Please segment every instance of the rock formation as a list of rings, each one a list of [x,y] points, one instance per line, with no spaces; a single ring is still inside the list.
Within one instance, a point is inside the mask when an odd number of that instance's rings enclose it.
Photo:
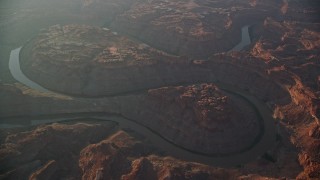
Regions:
[[[212,82],[219,81],[235,85],[243,89],[247,89],[258,97],[266,101],[278,101],[285,100],[288,96],[282,87],[271,81],[265,72],[266,66],[258,60],[251,56],[241,55],[231,56],[224,54],[213,56],[207,61],[191,61],[184,57],[172,56],[143,44],[130,40],[122,35],[116,35],[109,30],[99,28],[84,26],[70,25],[72,26],[57,26],[51,27],[48,31],[41,34],[33,41],[29,43],[23,48],[21,53],[22,69],[27,75],[37,82],[52,90],[69,94],[89,96],[106,96],[146,89],[154,87],[159,87],[184,83]],[[52,39],[59,39],[58,43]],[[91,37],[93,33],[95,37]],[[37,76],[40,72],[41,76]],[[261,88],[267,86],[267,88]]]
[[[145,110],[136,115],[132,112],[123,112],[124,115],[132,118],[141,120],[150,127],[177,144],[194,151],[199,152],[216,155],[233,153],[238,152],[250,147],[258,140],[262,129],[262,121],[253,107],[247,101],[236,95],[231,94],[219,89],[213,84],[200,84],[200,85],[168,87],[149,90],[148,97],[144,100],[146,103]],[[162,127],[157,126],[161,123]]]
[[[19,84],[0,84],[1,106],[0,112],[1,122],[7,122],[15,116],[39,115],[84,112],[103,112],[125,117],[153,130],[175,144],[193,151],[208,154],[232,154],[250,147],[261,132],[261,125],[252,105],[242,98],[220,88],[220,84],[231,87],[235,90],[243,91],[265,103],[273,113],[277,129],[277,139],[274,146],[269,148],[266,153],[249,163],[237,165],[233,168],[220,168],[176,159],[168,156],[169,152],[160,152],[140,136],[127,129],[118,132],[112,123],[107,126],[83,124],[55,124],[19,129],[1,130],[0,165],[1,178],[16,179],[22,178],[39,179],[43,178],[124,179],[242,179],[276,178],[318,179],[320,166],[319,158],[320,78],[319,53],[320,41],[318,12],[319,3],[311,0],[301,1],[256,0],[242,1],[209,1],[203,0],[178,1],[154,0],[152,1],[77,0],[60,2],[64,5],[77,4],[78,9],[66,13],[65,9],[60,10],[62,16],[67,14],[70,19],[44,22],[34,27],[38,29],[54,23],[91,21],[86,24],[105,24],[105,27],[94,27],[86,25],[56,25],[43,30],[24,46],[20,54],[22,69],[28,77],[49,89],[67,94],[90,97],[107,96],[100,99],[63,96],[36,92]],[[36,12],[43,12],[39,6],[37,11],[21,12],[9,18],[8,22],[1,22],[1,35],[12,30],[1,42],[12,41],[22,36],[18,33],[30,19],[26,18],[26,22],[18,24],[20,18],[29,17]],[[240,29],[250,21],[249,31],[252,44],[246,47],[240,52],[226,52],[240,41]],[[26,29],[25,35],[32,34],[30,29]],[[53,12],[49,11],[44,17],[50,16]],[[26,120],[29,125],[30,116]]]
[[[42,126],[29,131],[22,130],[22,132],[9,135],[0,149],[1,157],[0,161],[1,165],[2,178],[13,179],[29,177],[29,179],[59,179],[63,178],[92,179],[124,179],[128,180],[133,179],[175,179],[179,178],[188,179],[210,179],[215,178],[230,179],[234,179],[242,175],[238,170],[217,168],[195,163],[182,161],[171,157],[160,155],[152,155],[153,150],[152,146],[148,145],[143,139],[139,139],[123,131],[118,131],[110,135],[113,125],[94,125],[77,123],[73,125],[55,124]]]
[[[264,19],[268,15],[278,14],[278,3],[273,2],[261,3],[256,7],[252,7],[247,1],[219,1],[195,0],[181,1],[177,0],[173,1],[164,1],[158,0],[147,3],[138,3],[134,5],[126,12],[118,16],[111,24],[112,28],[141,40],[159,49],[178,55],[186,55],[195,58],[204,58],[218,52],[223,52],[229,50],[237,44],[241,39],[240,34],[240,30],[242,26],[254,23],[258,20]],[[267,12],[262,10],[267,8]]]
[[[24,179],[29,176],[32,179],[38,179],[42,177],[53,179],[62,178],[75,178],[80,177],[80,170],[77,165],[79,157],[80,150],[89,144],[97,142],[111,133],[114,126],[112,123],[102,126],[79,123],[71,125],[59,124],[54,124],[36,127],[31,130],[8,135],[5,140],[0,149],[0,161],[2,178],[11,179]]]

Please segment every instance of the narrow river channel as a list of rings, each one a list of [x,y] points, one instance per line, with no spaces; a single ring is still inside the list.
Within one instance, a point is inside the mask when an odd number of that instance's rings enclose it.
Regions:
[[[106,114],[108,113],[73,113],[64,118],[63,115],[50,115],[47,117],[39,120],[39,117],[35,117],[34,120],[31,120],[29,125],[35,125],[55,122],[59,122],[73,119],[76,123],[79,118],[84,119],[82,118],[92,119],[94,123],[98,122],[101,123],[111,121],[116,122],[120,128],[126,129],[127,128],[131,129],[146,137],[156,146],[167,152],[172,156],[186,160],[208,164],[228,167],[243,164],[254,160],[264,154],[268,149],[274,145],[276,132],[273,117],[272,119],[270,110],[260,101],[246,92],[240,89],[235,91],[235,88],[222,84],[217,85],[222,89],[229,91],[244,97],[254,105],[262,118],[263,128],[263,133],[259,141],[251,148],[246,151],[226,156],[209,156],[193,152],[178,145],[165,138],[151,129],[143,125],[121,116]],[[20,68],[19,55],[21,48],[18,48],[11,51],[9,63],[9,69],[15,79],[19,82],[31,88],[41,92],[46,92],[55,93],[41,86],[24,75]],[[246,26],[241,30],[245,29],[248,32],[248,26]],[[9,123],[3,125],[3,126],[10,127]],[[247,35],[246,33],[242,33],[242,37]],[[246,44],[246,42],[241,42],[238,44]],[[24,121],[22,117],[20,121]],[[241,39],[244,40],[244,37]]]

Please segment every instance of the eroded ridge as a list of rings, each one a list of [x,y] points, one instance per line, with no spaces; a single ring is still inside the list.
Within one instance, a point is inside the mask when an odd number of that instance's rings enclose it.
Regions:
[[[262,123],[259,114],[247,100],[234,94],[227,93],[213,84],[200,84],[198,85],[167,87],[157,89],[149,90],[148,95],[152,105],[149,110],[159,117],[153,119],[165,128],[159,128],[162,134],[178,144],[181,144],[189,149],[210,155],[218,155],[238,153],[247,150],[253,146],[259,138],[263,130]]]

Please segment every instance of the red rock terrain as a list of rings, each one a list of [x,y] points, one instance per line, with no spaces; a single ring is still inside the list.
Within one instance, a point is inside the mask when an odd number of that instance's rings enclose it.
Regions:
[[[235,112],[238,114],[232,114],[232,111],[239,109],[233,106],[238,103],[231,102],[234,101],[228,95],[217,87],[212,84],[202,84],[185,87],[168,87],[149,91],[150,97],[155,97],[156,101],[166,102],[173,103],[177,103],[183,109],[188,109],[187,112],[191,109],[196,117],[197,123],[202,127],[207,129],[211,131],[215,131],[219,128],[224,129],[228,129],[225,127],[221,124],[237,117],[240,119],[246,119],[240,113],[244,112]],[[245,112],[249,114],[251,113]]]
[[[36,112],[93,112],[101,111],[120,114],[151,128],[171,140],[191,149],[208,153],[217,152],[214,146],[222,135],[232,146],[227,153],[237,148],[242,149],[248,146],[259,132],[250,106],[211,83],[219,81],[243,90],[261,100],[273,111],[277,126],[277,144],[256,160],[231,169],[214,167],[175,159],[158,152],[142,139],[122,131],[114,133],[97,125],[51,125],[38,127],[32,130],[14,130],[0,134],[7,139],[1,140],[1,176],[13,179],[22,177],[39,178],[51,178],[117,179],[260,179],[265,177],[276,178],[319,179],[320,164],[319,159],[320,76],[319,61],[319,34],[318,3],[314,1],[273,1],[255,0],[235,2],[230,1],[159,1],[113,2],[115,1],[83,1],[82,8],[93,19],[105,13],[111,12],[106,20],[111,30],[101,28],[77,25],[55,26],[43,31],[22,50],[23,70],[29,77],[51,89],[70,94],[91,96],[98,95],[113,95],[123,93],[128,96],[112,97],[99,101],[68,99],[39,94],[23,88],[9,85],[1,85],[0,94],[6,103],[1,102],[1,117],[12,116],[16,112],[21,115]],[[254,25],[249,28],[252,44],[241,52],[213,54],[229,50],[240,41],[240,28],[249,22]],[[236,143],[237,138],[248,137],[247,142]],[[33,106],[26,106],[20,101],[25,101]],[[230,135],[234,133],[238,133],[236,138]],[[101,132],[108,134],[94,136]],[[185,55],[180,57],[167,54]],[[144,41],[147,45],[132,38]],[[74,131],[80,135],[75,138]],[[104,11],[105,7],[113,10]],[[60,141],[62,135],[66,140]],[[206,56],[205,60],[197,59]],[[70,103],[69,108],[64,102]]]
[[[191,83],[221,81],[249,90],[259,98],[265,101],[280,101],[288,96],[282,87],[271,81],[265,71],[266,65],[257,59],[243,55],[234,56],[216,55],[209,58],[209,61],[189,61],[187,57],[172,56],[141,43],[129,39],[122,35],[117,35],[109,30],[94,27],[75,25],[70,25],[66,26],[53,26],[46,32],[41,33],[35,40],[28,43],[21,51],[21,57],[22,69],[26,75],[30,77],[37,82],[53,90],[69,94],[91,96],[106,96],[146,89],[150,88],[183,83]],[[261,88],[267,86],[267,88]]]
[[[150,72],[157,69],[151,67],[158,66],[162,63],[170,64],[171,61],[176,62],[180,60],[178,57],[170,56],[145,44],[131,40],[124,36],[118,35],[110,30],[96,27],[73,25],[61,26],[57,25],[48,29],[48,31],[41,33],[38,37],[22,50],[22,57],[27,56],[21,61],[25,66],[24,70],[26,74],[40,83],[51,89],[72,94],[83,95],[97,96],[114,94],[116,92],[130,91],[143,88],[152,85],[153,81],[157,81],[156,76],[157,72]],[[149,75],[149,83],[145,84],[146,73],[151,73],[154,75]],[[43,78],[38,76],[39,73],[43,74]]]
[[[319,3],[312,1],[296,2],[290,2],[284,14],[285,21],[278,21],[272,18],[268,18],[264,20],[263,24],[254,28],[253,33],[260,36],[258,41],[254,44],[250,51],[252,55],[265,61],[268,66],[268,74],[276,81],[285,86],[291,97],[292,102],[284,106],[277,107],[275,111],[275,115],[282,120],[288,131],[292,131],[292,135],[291,140],[294,145],[300,148],[299,159],[300,164],[304,167],[304,171],[296,179],[317,179],[320,177],[319,173],[319,164],[317,155],[320,154],[317,135],[319,130],[319,94],[320,90],[319,81],[320,68],[319,59],[319,20],[315,14],[319,11]]]
[[[111,27],[119,31],[142,40],[155,47],[174,54],[182,55],[186,55],[190,57],[207,57],[217,52],[221,52],[229,50],[237,44],[240,40],[240,30],[242,26],[255,23],[258,20],[264,19],[268,15],[274,15],[279,14],[279,10],[281,3],[269,1],[265,3],[259,1],[252,3],[245,1],[216,1],[198,0],[178,1],[180,0],[170,1],[157,0],[146,3],[138,3],[134,5],[127,11],[119,16],[112,22]]]
[[[103,126],[84,124],[79,123],[72,125],[55,124],[44,126],[40,126],[31,130],[8,135],[1,146],[0,150],[1,178],[8,179],[24,179],[28,177],[31,179],[36,179],[51,178],[49,179],[71,178],[75,179],[80,178],[80,170],[77,165],[78,164],[79,154],[80,150],[89,144],[97,142],[111,133],[114,126],[111,122],[108,126]]]
[[[238,174],[236,170],[224,170],[217,168],[208,167],[200,164],[184,162],[173,158],[154,155],[148,155],[148,149],[145,144],[141,143],[124,132],[120,131],[107,139],[95,144],[88,146],[81,151],[79,164],[83,172],[82,179],[146,179],[203,179],[219,178],[228,179],[236,178]]]
[[[31,130],[19,130],[22,132],[9,134],[6,138],[0,149],[1,157],[0,161],[2,174],[0,178],[11,179],[19,179],[27,177],[30,179],[59,179],[63,178],[74,179],[176,179],[244,179],[250,179],[259,175],[243,175],[239,170],[218,168],[208,166],[196,163],[182,161],[174,158],[162,155],[152,155],[153,150],[152,146],[148,145],[143,139],[139,139],[123,131],[119,131],[112,133],[113,124],[105,125],[94,125],[79,123],[73,125],[61,124],[44,125]]]
[[[168,139],[173,139],[173,142],[180,144],[189,149],[210,154],[226,154],[241,151],[251,146],[257,139],[260,133],[261,128],[260,119],[250,104],[235,95],[229,94],[219,88],[213,84],[199,84],[201,85],[171,87],[149,90],[148,94],[150,103],[148,110],[159,118],[152,118],[154,124],[162,124],[163,128],[159,130],[161,134],[168,137]],[[141,119],[148,116],[147,113],[141,115],[142,117],[135,119]],[[158,129],[156,126],[152,129]]]

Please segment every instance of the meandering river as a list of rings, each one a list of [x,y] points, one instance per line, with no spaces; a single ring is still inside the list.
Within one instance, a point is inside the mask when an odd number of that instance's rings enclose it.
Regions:
[[[251,148],[246,151],[226,156],[209,156],[193,152],[170,141],[151,129],[143,125],[121,116],[106,114],[108,113],[74,113],[64,117],[64,115],[50,115],[47,117],[39,120],[39,117],[34,116],[34,120],[30,121],[30,125],[33,125],[71,120],[77,121],[78,118],[87,118],[100,123],[111,121],[118,123],[120,128],[129,128],[145,136],[156,146],[167,152],[171,155],[185,160],[199,162],[212,165],[227,166],[233,166],[252,161],[264,154],[268,149],[274,145],[275,141],[275,127],[273,119],[269,110],[263,103],[252,96],[247,94],[245,91],[238,89],[235,92],[235,88],[219,83],[220,88],[234,93],[245,98],[254,105],[262,118],[263,128],[264,128],[263,133],[259,141]],[[25,85],[41,92],[46,92],[55,93],[41,86],[24,75],[20,68],[19,55],[21,48],[18,48],[11,51],[9,62],[9,69],[15,79]],[[242,41],[232,50],[238,50],[247,44],[247,36],[249,36],[248,30],[248,26],[242,27]],[[2,126],[10,127],[10,124],[2,124]]]
[[[15,79],[21,83],[33,89],[37,90],[41,92],[52,92],[47,89],[41,86],[24,75],[22,71],[21,71],[19,59],[19,55],[21,48],[21,47],[11,51],[10,56],[9,65],[9,69],[11,73],[14,78]]]
[[[246,46],[250,44],[251,44],[251,40],[249,32],[249,25],[245,25],[247,26],[242,27],[241,32],[241,41],[234,47],[230,50],[230,52],[233,51],[239,51],[241,50]]]

